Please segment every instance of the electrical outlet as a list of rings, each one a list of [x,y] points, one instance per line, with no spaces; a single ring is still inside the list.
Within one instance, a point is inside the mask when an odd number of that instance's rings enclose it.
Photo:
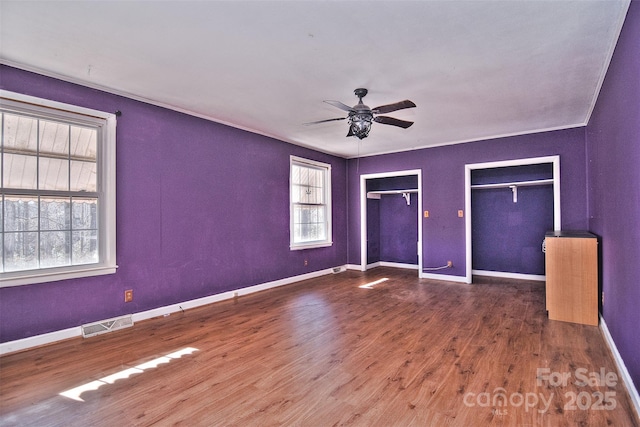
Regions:
[[[447,267],[450,268],[454,265],[453,264],[452,261],[447,261]]]
[[[304,266],[308,266],[308,261],[306,258],[304,261]]]
[[[124,302],[131,302],[133,299],[133,290],[125,290],[124,297]]]

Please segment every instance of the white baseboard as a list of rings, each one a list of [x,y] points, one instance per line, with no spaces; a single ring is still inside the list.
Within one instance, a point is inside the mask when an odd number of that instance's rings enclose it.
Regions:
[[[615,362],[622,377],[623,382],[630,396],[635,412],[636,420],[640,422],[640,397],[638,390],[635,386],[631,377],[610,333],[603,317],[600,314],[600,322],[599,326],[606,342],[613,355]]]
[[[228,299],[261,291],[329,274],[333,274],[333,269],[330,268],[261,284],[187,301],[132,314],[133,321],[136,322],[152,318],[166,315]],[[82,336],[81,326],[70,328],[7,342],[0,343],[0,355],[3,355],[71,338]],[[341,266],[338,268],[343,268],[346,266]]]
[[[412,269],[419,270],[419,266],[416,264],[410,264],[391,262],[381,261],[380,261],[366,265],[366,270],[372,269],[378,267],[387,267],[407,269]],[[363,271],[360,265],[348,265],[357,270]]]
[[[459,276],[439,274],[420,272],[419,277],[421,278],[439,280],[446,281],[450,281],[462,283],[467,283],[467,280],[465,276]]]
[[[379,261],[379,265],[383,267],[388,267],[406,269],[410,269],[419,270],[419,266],[416,264],[397,263],[393,262]]]
[[[0,355],[3,355],[43,345],[75,337],[82,336],[82,330],[80,326],[70,328],[16,340],[2,343],[0,343]]]
[[[352,270],[363,271],[361,265],[357,264],[346,264],[346,268],[349,270]]]
[[[517,273],[507,272],[502,272],[479,270],[472,270],[472,275],[505,278],[523,280],[542,281],[546,281],[546,275],[538,275]]]

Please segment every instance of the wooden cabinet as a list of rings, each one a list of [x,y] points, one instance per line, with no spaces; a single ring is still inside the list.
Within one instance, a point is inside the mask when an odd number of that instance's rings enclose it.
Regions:
[[[548,232],[545,239],[546,287],[546,308],[550,319],[589,325],[598,325],[598,263],[597,236],[587,232],[569,232],[555,231]]]

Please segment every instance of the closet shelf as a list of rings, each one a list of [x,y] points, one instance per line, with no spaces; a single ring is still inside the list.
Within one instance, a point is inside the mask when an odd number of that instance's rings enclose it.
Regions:
[[[418,193],[418,189],[404,189],[402,190],[389,190],[371,191],[367,192],[367,198],[380,198],[381,195],[401,194],[414,193]]]
[[[505,188],[546,185],[553,185],[555,179],[544,179],[540,180],[522,181],[500,183],[488,184],[481,184],[471,185],[471,189],[484,189]]]

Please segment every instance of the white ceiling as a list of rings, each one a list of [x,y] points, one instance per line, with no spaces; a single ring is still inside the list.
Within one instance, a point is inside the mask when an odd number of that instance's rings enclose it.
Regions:
[[[0,60],[4,63],[133,97],[346,158],[586,125],[595,102],[628,7],[629,1],[200,1],[13,2],[0,1]],[[364,101],[370,108],[410,98],[418,107],[386,114],[416,123],[408,129],[374,123],[368,139],[345,138],[348,128],[346,120],[304,127],[306,122],[347,116],[345,112],[321,101],[334,99],[353,106],[358,101],[352,91],[360,86],[370,89]]]

